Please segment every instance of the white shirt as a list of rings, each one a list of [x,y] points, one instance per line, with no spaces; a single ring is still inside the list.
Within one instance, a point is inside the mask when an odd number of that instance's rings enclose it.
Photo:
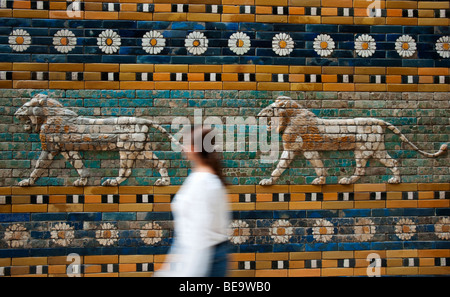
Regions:
[[[187,178],[174,198],[172,204],[172,211],[174,218],[174,242],[169,254],[168,259],[162,270],[158,271],[155,275],[166,276],[181,276],[196,277],[205,276],[208,271],[212,256],[212,246],[228,240],[227,232],[230,220],[230,213],[228,203],[226,190],[220,180],[216,175],[206,172],[193,172]],[[168,262],[177,263],[174,271]]]

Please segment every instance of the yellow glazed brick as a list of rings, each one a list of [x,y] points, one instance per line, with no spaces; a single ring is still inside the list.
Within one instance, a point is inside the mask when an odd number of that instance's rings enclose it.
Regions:
[[[418,255],[418,250],[387,250],[386,253],[386,257],[389,258],[406,258],[417,257]]]
[[[26,266],[43,265],[47,265],[47,257],[25,257],[23,258],[12,258],[12,266]]]
[[[418,207],[421,208],[445,208],[450,206],[450,200],[446,199],[438,199],[440,200],[435,199],[433,200],[419,200],[418,203]]]
[[[48,207],[48,212],[82,212],[84,208],[83,204],[49,204]]]
[[[153,203],[127,203],[125,204],[119,204],[119,212],[140,212],[144,211],[145,212],[149,212],[153,211]]]
[[[256,270],[255,273],[255,277],[287,277],[288,271],[287,269],[281,269],[279,270]]]
[[[322,259],[346,259],[353,258],[354,256],[354,252],[352,251],[326,251],[322,252]]]
[[[321,269],[289,269],[288,272],[288,276],[291,277],[317,277],[321,276]]]
[[[12,211],[13,213],[32,212],[47,212],[47,204],[15,204],[17,205],[12,205]]]
[[[256,260],[256,256],[255,253],[232,253],[230,256],[230,261],[254,261]]]
[[[353,208],[354,204],[354,202],[352,201],[323,201],[322,204],[322,209],[346,209]]]
[[[292,260],[311,260],[315,259],[317,260],[321,259],[322,253],[323,252],[291,252],[290,255],[289,259]]]
[[[354,201],[354,207],[357,208],[385,208],[386,206],[386,205],[385,201]]]
[[[386,267],[386,274],[389,275],[417,275],[419,271],[419,267]]]
[[[298,202],[289,202],[289,209],[321,209],[322,207],[322,202],[318,201],[300,201]]]
[[[91,256],[88,255],[84,256],[84,263],[87,264],[114,264],[118,263],[119,257],[118,255],[93,255]]]
[[[290,185],[289,188],[289,192],[294,193],[309,193],[322,192],[322,186],[314,185]]]
[[[450,250],[440,250],[428,249],[426,250],[418,250],[418,257],[440,257],[450,257]]]
[[[353,276],[353,268],[325,268],[321,270],[321,276]]]
[[[85,204],[84,207],[84,211],[87,212],[114,212],[119,210],[119,206],[118,203],[93,203],[91,204]]]
[[[418,206],[418,201],[398,200],[387,200],[386,203],[386,207],[389,208],[417,208]]]
[[[48,188],[46,187],[42,187],[36,186],[38,187],[11,187],[11,194],[14,195],[27,195],[25,194],[31,195],[48,194]]]
[[[424,275],[446,275],[450,274],[450,267],[446,266],[448,267],[419,267],[419,274]]]
[[[258,210],[274,210],[289,209],[289,205],[288,202],[258,202],[257,204],[256,202],[255,209]]]
[[[230,203],[231,210],[233,211],[237,211],[242,210],[242,211],[247,210],[255,210],[256,208],[256,207],[255,203],[250,202],[244,203],[240,202],[242,203]]]

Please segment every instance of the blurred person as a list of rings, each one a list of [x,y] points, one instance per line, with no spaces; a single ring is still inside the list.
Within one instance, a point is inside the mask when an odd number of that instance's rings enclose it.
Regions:
[[[184,138],[183,154],[192,165],[192,170],[175,196],[172,203],[172,212],[174,219],[174,241],[162,269],[155,272],[155,276],[194,277],[226,277],[228,260],[228,240],[227,231],[230,220],[230,213],[228,205],[227,194],[224,180],[222,176],[221,161],[213,150],[214,146],[214,139],[212,130],[203,128],[192,128],[187,136],[189,140],[188,146]]]

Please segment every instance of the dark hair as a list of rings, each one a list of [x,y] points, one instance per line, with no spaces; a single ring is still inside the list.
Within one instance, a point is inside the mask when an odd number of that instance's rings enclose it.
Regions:
[[[191,145],[194,146],[194,152],[198,153],[201,159],[204,164],[212,169],[214,173],[218,176],[224,186],[226,183],[222,173],[222,168],[221,159],[218,152],[211,146],[215,146],[215,137],[212,137],[210,141],[210,145],[205,145],[205,140],[206,136],[211,136],[210,133],[214,133],[212,129],[201,127],[197,127],[193,126],[195,127],[191,127]],[[201,129],[201,133],[197,132]]]

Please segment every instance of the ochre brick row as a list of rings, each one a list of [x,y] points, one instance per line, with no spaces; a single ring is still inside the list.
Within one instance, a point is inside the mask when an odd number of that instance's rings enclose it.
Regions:
[[[333,185],[319,186],[262,186],[229,186],[229,201],[232,211],[267,210],[335,209],[410,208],[450,208],[450,184],[401,184],[397,185],[383,184],[357,184],[348,186]],[[9,187],[0,188],[0,213],[72,212],[109,212],[170,211],[170,202],[179,186],[159,187],[88,187],[84,188],[72,187],[33,187],[29,188]],[[144,203],[141,195],[146,195]]]
[[[450,92],[450,68],[387,67],[372,67],[298,66],[228,65],[180,65],[126,64],[64,64],[28,63],[0,63],[0,71],[5,72],[5,80],[0,80],[0,88],[37,89],[47,88],[54,89],[144,89],[155,90],[176,89],[195,90],[199,89],[230,90],[275,90],[294,91],[384,91],[395,92],[399,91],[420,92]]]
[[[282,23],[364,24],[413,25],[430,25],[445,26],[449,24],[448,12],[449,4],[444,1],[440,2],[392,1],[378,1],[375,8],[372,1],[321,1],[317,0],[303,1],[296,0],[270,1],[260,1],[246,0],[242,1],[224,0],[199,1],[194,4],[184,0],[174,2],[166,1],[153,1],[149,3],[141,0],[132,0],[128,1],[82,1],[82,9],[73,14],[70,1],[35,1],[43,3],[34,5],[29,1],[15,1],[4,5],[0,11],[0,16],[4,17],[27,18],[49,18],[64,19],[68,17],[67,9],[71,18],[82,19],[178,21],[227,22],[259,22]],[[368,7],[380,10],[374,17],[368,17]]]
[[[268,277],[279,276],[290,277],[313,276],[367,276],[370,260],[375,255],[382,261],[379,270],[380,276],[409,275],[450,275],[450,266],[440,259],[450,259],[450,249],[432,249],[414,250],[374,250],[352,251],[296,252],[266,253],[230,253],[229,276],[234,277],[250,276],[255,277]],[[154,272],[160,269],[167,255],[97,255],[95,256],[80,256],[78,263],[82,266],[80,276],[140,276],[145,277],[152,276]],[[4,258],[0,259],[1,277],[33,275],[34,276],[67,276],[67,267],[74,261],[65,256],[47,257]]]

